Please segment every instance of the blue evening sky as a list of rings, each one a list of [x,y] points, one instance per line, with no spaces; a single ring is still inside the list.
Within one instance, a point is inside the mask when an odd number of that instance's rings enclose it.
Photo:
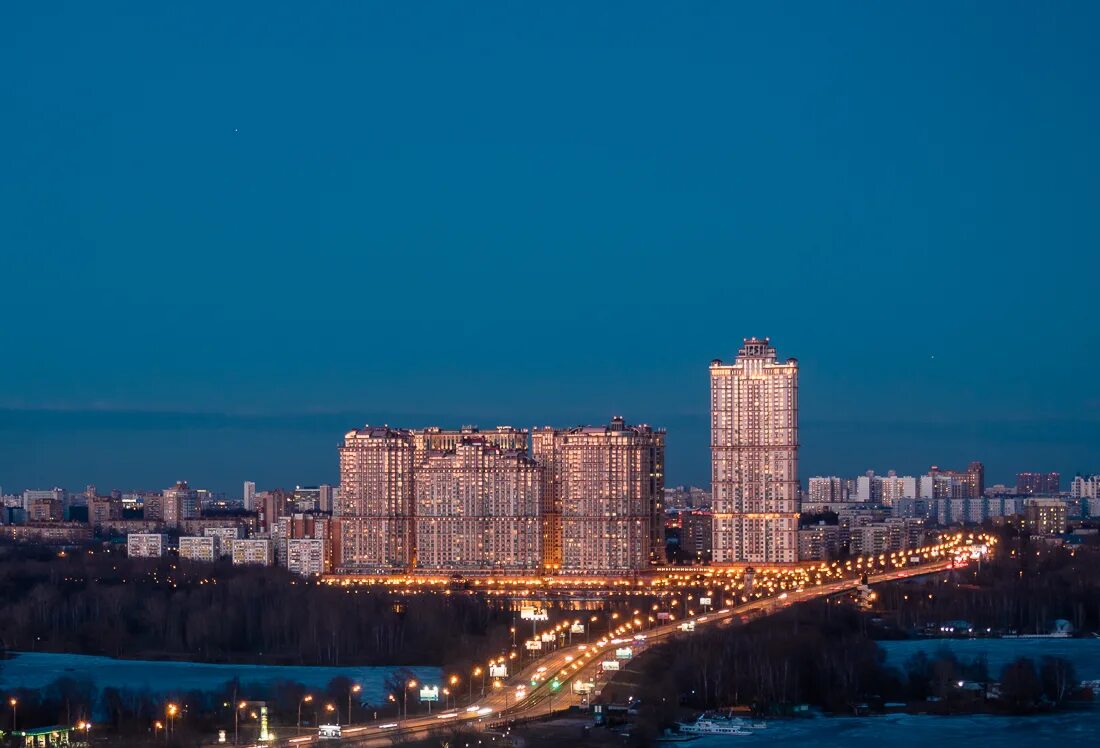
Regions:
[[[765,335],[801,362],[802,476],[986,462],[991,483],[1026,469],[1100,472],[1100,323],[1096,291],[1100,268],[1100,4],[1093,2],[552,2],[262,2],[228,3],[13,2],[0,11],[0,140],[0,487],[164,487],[179,478],[236,494],[247,477],[264,487],[334,481],[341,433],[361,423],[567,425],[620,415],[669,429],[668,482],[709,485],[707,363],[732,357],[744,335]]]

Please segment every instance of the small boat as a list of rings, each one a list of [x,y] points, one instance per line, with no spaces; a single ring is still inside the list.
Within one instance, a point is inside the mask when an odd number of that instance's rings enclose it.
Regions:
[[[754,734],[742,724],[726,720],[716,720],[702,717],[691,723],[678,723],[678,727],[681,732],[692,735],[716,735],[739,736],[749,736]]]

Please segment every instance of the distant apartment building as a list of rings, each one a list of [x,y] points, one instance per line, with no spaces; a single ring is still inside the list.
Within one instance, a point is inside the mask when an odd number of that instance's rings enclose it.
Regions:
[[[217,536],[180,536],[179,541],[179,558],[187,560],[207,562],[211,563],[221,558],[221,539]]]
[[[166,489],[162,492],[161,518],[169,528],[178,528],[181,520],[200,517],[200,503],[199,492],[191,488],[186,481],[179,481],[172,488]]]
[[[243,484],[242,499],[242,505],[245,511],[251,512],[256,511],[255,505],[256,491],[256,483],[253,481],[245,481]]]
[[[680,512],[681,529],[680,534],[680,541],[681,551],[685,557],[700,562],[710,562],[712,555],[713,529],[713,515],[710,511],[700,510]]]
[[[42,545],[67,546],[89,543],[92,539],[92,530],[90,526],[82,522],[51,521],[40,523],[10,524],[3,526],[0,536],[18,543],[34,543]]]
[[[887,476],[881,478],[881,503],[890,507],[903,499],[913,499],[918,497],[918,487],[917,478],[912,476],[898,476],[891,470]]]
[[[1053,499],[1031,498],[1024,501],[1024,516],[1027,529],[1032,535],[1048,536],[1065,534],[1067,525],[1067,508],[1065,502],[1059,499]]]
[[[942,469],[935,465],[931,467],[928,474],[922,477],[920,488],[921,497],[928,498],[945,498],[966,499],[984,496],[984,467],[981,462],[973,461],[968,466],[966,470],[962,471]]]
[[[233,565],[252,565],[271,566],[274,562],[274,553],[271,541],[267,539],[238,539],[232,541],[231,552],[231,557]]]
[[[479,434],[470,434],[455,442],[453,446],[423,452],[414,470],[414,534],[416,565],[424,569],[476,572],[500,571],[504,572],[537,571],[544,565],[542,512],[545,470],[527,455],[526,448],[500,447]]]
[[[1060,474],[1056,472],[1041,473],[1037,472],[1024,472],[1016,474],[1016,494],[1027,496],[1057,496],[1061,491]]]
[[[55,500],[64,507],[66,495],[64,490],[60,488],[54,488],[49,490],[25,490],[22,495],[22,507],[29,515],[31,507],[31,503],[35,500]]]
[[[848,498],[844,479],[836,476],[818,476],[809,478],[808,483],[808,490],[803,502],[814,504],[828,505],[846,502]]]
[[[108,497],[101,497],[97,496],[88,499],[87,505],[89,525],[94,529],[98,529],[122,518],[123,509],[121,500]]]
[[[711,394],[711,440],[714,523],[713,556],[714,563],[789,563],[797,561],[799,504],[798,453],[798,363],[794,358],[779,363],[769,339],[747,338],[732,365],[716,360],[710,364]]]
[[[542,428],[532,432],[532,456],[548,470],[549,492],[545,517],[550,552],[546,554],[548,568],[559,566],[562,574],[624,574],[643,570],[664,560],[663,507],[665,432],[645,425],[630,426],[620,417],[614,417],[609,425],[562,429]],[[554,556],[560,546],[560,563]]]
[[[305,577],[321,575],[326,572],[326,541],[321,539],[305,538],[288,538],[286,542],[287,547],[286,568],[290,571]]]
[[[28,521],[35,523],[42,522],[61,522],[64,518],[64,511],[63,504],[58,498],[36,498],[32,499],[27,513]]]
[[[163,556],[167,546],[166,535],[159,533],[129,533],[127,537],[127,553],[130,558],[151,558]]]
[[[1100,475],[1086,476],[1076,475],[1071,485],[1071,498],[1081,503],[1083,515],[1090,518],[1100,517]]]
[[[232,554],[232,543],[236,540],[245,538],[244,527],[239,525],[231,526],[216,526],[204,527],[202,530],[203,537],[212,538],[216,538],[218,550],[220,558],[229,558]]]
[[[799,546],[799,560],[804,561],[828,561],[838,557],[840,546],[840,526],[821,523],[816,525],[800,528],[798,532]]]
[[[857,482],[856,501],[868,504],[882,504],[882,479],[874,474],[874,471],[867,471],[864,475],[857,478]]]

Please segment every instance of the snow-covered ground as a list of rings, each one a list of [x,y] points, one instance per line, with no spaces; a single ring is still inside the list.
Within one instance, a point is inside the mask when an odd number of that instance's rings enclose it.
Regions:
[[[92,680],[99,688],[110,687],[146,690],[155,693],[177,693],[192,690],[215,690],[234,677],[238,677],[242,683],[268,683],[281,680],[297,681],[313,688],[322,688],[335,676],[345,676],[362,685],[362,701],[377,704],[385,699],[384,678],[397,667],[322,667],[231,665],[161,661],[120,660],[93,656],[26,652],[14,654],[11,659],[0,662],[0,690],[13,687],[39,688],[62,676]],[[418,679],[430,684],[440,684],[440,669],[432,667],[409,667]]]

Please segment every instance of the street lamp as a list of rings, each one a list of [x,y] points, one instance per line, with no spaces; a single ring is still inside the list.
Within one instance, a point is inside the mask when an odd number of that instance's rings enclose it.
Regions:
[[[408,719],[407,708],[407,703],[408,691],[417,687],[417,682],[414,680],[410,680],[406,685],[403,696],[404,696],[404,719],[407,720]]]
[[[14,733],[17,729],[17,710],[18,700],[14,697],[9,698],[9,704],[11,708],[12,714],[12,732]]]
[[[300,700],[298,705],[297,724],[297,733],[300,734],[301,726],[301,713],[303,704],[312,702],[313,698],[311,694],[305,694]]]
[[[336,706],[330,703],[325,705],[325,711],[331,714],[335,712],[336,719],[336,723],[339,724],[340,720],[339,714]]]
[[[154,722],[154,738],[156,739],[157,735],[159,734],[159,730],[163,729],[164,725],[161,721],[158,720]]]
[[[235,744],[239,742],[239,719],[240,711],[246,707],[246,701],[242,701],[235,705],[234,714],[234,742]]]
[[[173,725],[175,716],[178,714],[179,710],[178,706],[173,703],[168,703],[166,709],[168,720],[168,729],[166,732],[166,740],[169,733],[173,732]]]
[[[349,689],[348,700],[347,722],[349,726],[352,722],[352,694],[358,694],[361,690],[361,685],[357,684],[353,684]]]
[[[483,670],[479,667],[474,667],[472,673],[473,677],[471,679],[469,683],[469,700],[472,701],[472,688],[473,678],[483,674]],[[484,685],[485,681],[483,676],[482,680],[481,695],[484,696]]]

